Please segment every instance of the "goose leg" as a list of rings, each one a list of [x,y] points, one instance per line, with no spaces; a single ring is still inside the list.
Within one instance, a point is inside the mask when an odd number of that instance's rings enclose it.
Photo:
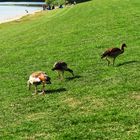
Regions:
[[[62,75],[61,80],[64,80],[64,71],[62,71]]]
[[[45,94],[45,83],[43,83],[42,94]]]
[[[108,67],[110,64],[110,62],[106,56],[106,60],[108,61]]]
[[[113,67],[115,62],[115,57],[113,60]]]
[[[60,71],[57,71],[58,75],[58,79],[61,79]]]
[[[45,84],[46,83],[42,82],[42,92],[39,93],[39,95],[45,95]]]
[[[37,85],[35,85],[35,93],[33,94],[37,94]]]

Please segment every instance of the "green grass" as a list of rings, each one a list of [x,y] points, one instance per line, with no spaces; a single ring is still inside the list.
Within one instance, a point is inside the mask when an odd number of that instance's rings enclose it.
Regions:
[[[140,47],[140,20],[139,0],[95,0],[69,7],[48,12],[42,12],[35,15],[28,16],[18,21],[2,24],[0,26],[0,79],[0,139],[8,139],[13,140],[17,139],[72,140],[76,139],[81,140],[95,140],[99,139],[114,140],[140,140]],[[33,91],[28,91],[26,84],[29,76],[32,72],[39,70],[43,70],[52,78],[52,84],[45,87],[51,94],[32,96]],[[66,79],[62,82],[57,79],[57,74],[50,70],[56,60],[65,60],[74,71],[79,78],[71,80]],[[127,45],[124,54],[117,58],[115,66],[108,66],[106,61],[100,59],[100,56],[105,49],[113,46],[118,47],[125,42]],[[64,77],[70,77],[70,73],[66,73]]]

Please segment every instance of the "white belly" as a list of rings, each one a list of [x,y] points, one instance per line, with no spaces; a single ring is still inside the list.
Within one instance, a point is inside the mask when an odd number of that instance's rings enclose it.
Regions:
[[[41,82],[41,81],[38,77],[34,77],[30,76],[29,79],[29,81],[31,84]]]

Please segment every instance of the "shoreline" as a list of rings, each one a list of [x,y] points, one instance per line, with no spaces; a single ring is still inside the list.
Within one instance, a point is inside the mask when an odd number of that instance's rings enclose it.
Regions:
[[[37,13],[42,11],[43,10],[38,10],[36,11],[35,11],[31,13],[27,13],[23,15],[11,18],[1,21],[0,20],[0,25],[6,23],[19,20],[24,17],[29,15],[33,15]]]

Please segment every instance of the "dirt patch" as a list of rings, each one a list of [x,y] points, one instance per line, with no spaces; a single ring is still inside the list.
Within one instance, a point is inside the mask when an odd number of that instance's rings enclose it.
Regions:
[[[140,100],[140,95],[133,95],[132,98],[138,100]]]
[[[67,105],[71,107],[74,108],[81,105],[81,102],[77,99],[70,97],[72,98],[69,98],[65,100],[64,99],[64,103],[69,104]]]
[[[41,113],[34,113],[27,116],[26,119],[30,121],[31,119],[32,121],[35,120],[41,119],[45,117],[45,113],[43,112],[39,112]]]

